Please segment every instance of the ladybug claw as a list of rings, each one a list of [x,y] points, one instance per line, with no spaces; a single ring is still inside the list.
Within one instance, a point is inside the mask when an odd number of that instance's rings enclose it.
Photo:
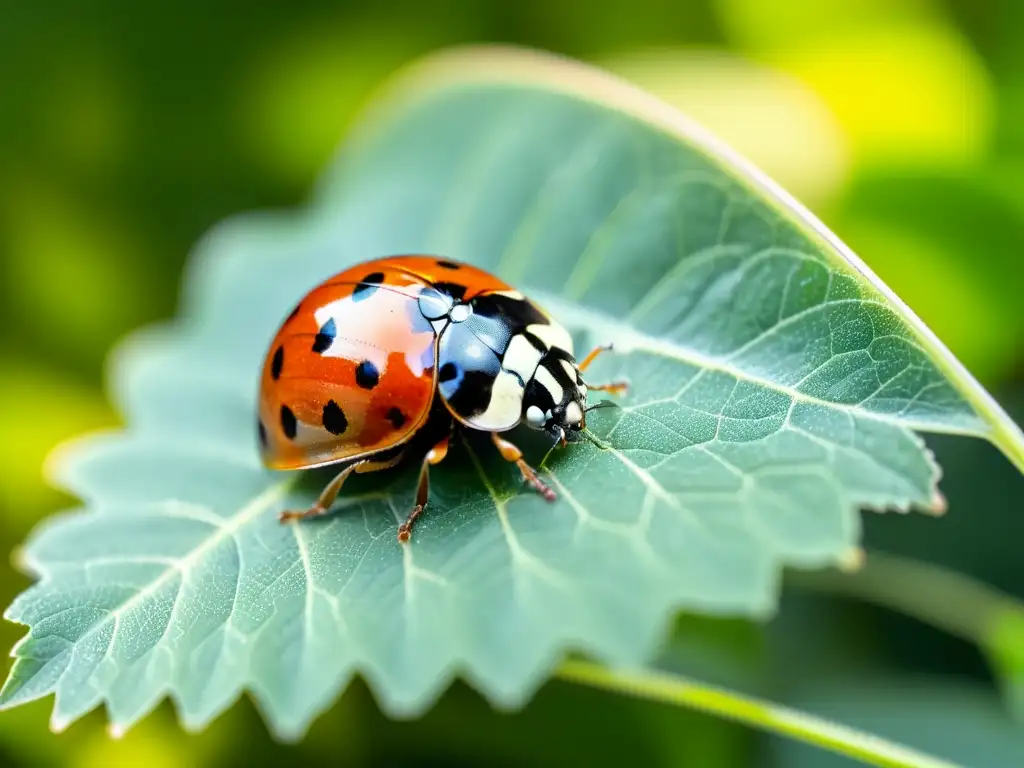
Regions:
[[[283,523],[306,518],[322,516],[327,511],[319,505],[314,505],[306,510],[301,511],[293,510],[286,510],[279,513],[279,522]]]
[[[424,505],[418,503],[410,513],[407,519],[398,526],[397,536],[399,543],[405,543],[409,541],[411,535],[411,531],[413,523],[423,510]]]
[[[557,497],[556,493],[545,483],[540,478],[533,470],[522,462],[520,468],[524,480],[529,485],[548,501],[552,502],[556,501]]]
[[[605,352],[613,351],[614,347],[612,343],[606,343],[595,347],[580,363],[578,368],[581,372],[586,370],[595,359]]]
[[[552,502],[557,501],[557,496],[554,491],[540,481],[538,479],[536,488],[547,501]]]

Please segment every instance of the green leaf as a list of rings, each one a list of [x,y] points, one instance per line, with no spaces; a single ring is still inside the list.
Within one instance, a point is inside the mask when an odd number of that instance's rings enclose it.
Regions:
[[[844,558],[859,539],[857,508],[935,508],[938,469],[912,428],[989,436],[1019,462],[1024,460],[1020,432],[917,319],[798,205],[681,116],[644,95],[580,66],[513,51],[456,54],[423,64],[368,114],[305,212],[245,215],[214,230],[195,255],[180,323],[136,335],[117,355],[113,381],[128,430],[87,439],[54,459],[55,474],[86,506],[42,525],[24,549],[24,564],[41,578],[6,613],[30,628],[0,699],[6,707],[55,693],[53,724],[61,728],[104,701],[116,731],[129,727],[169,693],[186,727],[200,728],[249,689],[276,735],[297,738],[356,672],[364,675],[389,715],[420,714],[458,673],[498,706],[518,706],[528,698],[567,650],[582,650],[611,665],[636,665],[650,658],[675,610],[764,617],[773,609],[781,565],[820,566]],[[308,524],[280,525],[278,510],[308,504],[331,472],[276,474],[260,468],[254,442],[256,372],[269,337],[303,291],[349,264],[383,254],[427,251],[489,267],[534,296],[574,332],[580,348],[611,341],[620,351],[599,360],[592,379],[628,375],[633,388],[619,408],[594,411],[594,440],[545,454],[546,446],[523,442],[562,498],[552,505],[523,489],[516,472],[483,443],[460,443],[433,474],[431,503],[407,548],[397,543],[394,529],[411,504],[415,468],[355,478],[331,517]]]

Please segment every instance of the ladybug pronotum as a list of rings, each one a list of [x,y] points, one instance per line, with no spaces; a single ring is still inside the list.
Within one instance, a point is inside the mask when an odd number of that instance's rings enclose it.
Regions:
[[[398,529],[398,540],[407,542],[413,524],[428,502],[429,467],[444,460],[455,428],[486,431],[503,458],[517,465],[525,481],[550,501],[556,496],[524,459],[521,451],[501,435],[523,422],[566,445],[566,437],[584,428],[588,389],[621,393],[625,384],[586,385],[581,374],[605,347],[596,348],[577,365],[569,333],[525,296],[491,274],[470,265],[431,256],[412,255],[381,258],[359,264],[328,279],[305,295],[277,332],[265,357],[260,387],[258,432],[262,461],[273,470],[298,470],[336,464],[342,468],[308,510],[281,512],[282,521],[326,514],[349,475],[388,469],[408,457],[422,462],[414,508]]]

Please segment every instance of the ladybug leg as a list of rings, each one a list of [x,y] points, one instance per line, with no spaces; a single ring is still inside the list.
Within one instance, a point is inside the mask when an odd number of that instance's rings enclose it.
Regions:
[[[491,439],[505,460],[517,465],[525,481],[541,494],[547,501],[554,501],[556,497],[555,493],[538,477],[536,473],[524,460],[522,452],[512,443],[502,438],[496,433],[491,433]]]
[[[318,499],[312,506],[305,510],[300,511],[294,510],[285,510],[280,513],[279,518],[281,522],[324,515],[333,504],[346,479],[361,466],[370,462],[364,460],[349,465],[339,472],[323,490]]]
[[[279,521],[284,522],[292,520],[322,516],[328,512],[333,504],[344,483],[351,474],[356,473],[361,474],[391,468],[398,464],[404,455],[400,453],[392,458],[381,461],[374,461],[372,457],[349,465],[339,472],[323,490],[315,503],[306,510],[287,510],[279,513]]]
[[[416,503],[405,521],[399,526],[397,534],[398,540],[403,543],[409,541],[412,526],[425,507],[429,497],[429,466],[438,464],[447,456],[450,436],[446,436],[443,440],[439,441],[426,455],[423,461],[420,472],[416,497]]]
[[[628,383],[624,381],[615,381],[610,383],[594,385],[589,383],[586,385],[589,391],[601,391],[610,393],[616,395],[624,394],[628,389]]]
[[[618,381],[609,383],[596,385],[587,383],[587,390],[608,392],[617,395],[623,394],[628,388],[628,384],[623,381]],[[604,352],[613,350],[613,344],[606,344],[595,347],[583,360],[578,367],[581,373],[600,355]]]
[[[595,359],[604,352],[613,350],[613,345],[609,343],[609,344],[600,345],[591,350],[587,356],[583,360],[578,367],[581,372],[586,370]]]

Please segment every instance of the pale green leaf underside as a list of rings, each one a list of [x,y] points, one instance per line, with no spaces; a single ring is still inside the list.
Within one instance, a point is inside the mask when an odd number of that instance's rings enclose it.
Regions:
[[[366,674],[387,712],[421,712],[454,674],[464,674],[496,704],[522,703],[566,649],[582,649],[616,665],[648,659],[673,609],[760,615],[772,610],[780,565],[832,563],[859,541],[857,508],[933,504],[938,470],[911,427],[982,434],[986,429],[888,300],[806,232],[787,211],[696,147],[616,110],[551,89],[482,80],[437,87],[383,117],[343,154],[308,212],[246,217],[218,229],[197,253],[184,327],[141,336],[120,355],[116,385],[131,431],[87,441],[63,457],[60,476],[88,507],[43,527],[26,548],[25,561],[42,579],[16,601],[6,616],[31,627],[2,698],[7,706],[56,692],[54,722],[62,726],[104,701],[117,728],[127,728],[169,692],[188,726],[200,727],[250,688],[277,734],[299,735],[355,672]],[[431,505],[405,549],[394,538],[411,501],[411,472],[363,477],[351,485],[337,514],[313,524],[281,526],[278,509],[307,504],[328,475],[272,474],[259,467],[254,444],[256,374],[266,342],[299,295],[323,278],[360,259],[401,252],[435,252],[491,268],[539,299],[576,333],[580,348],[613,340],[624,352],[601,360],[591,379],[627,375],[634,387],[621,408],[595,411],[593,427],[605,450],[585,442],[548,456],[543,469],[562,499],[553,506],[522,489],[514,472],[484,446],[461,446],[434,472]]]

